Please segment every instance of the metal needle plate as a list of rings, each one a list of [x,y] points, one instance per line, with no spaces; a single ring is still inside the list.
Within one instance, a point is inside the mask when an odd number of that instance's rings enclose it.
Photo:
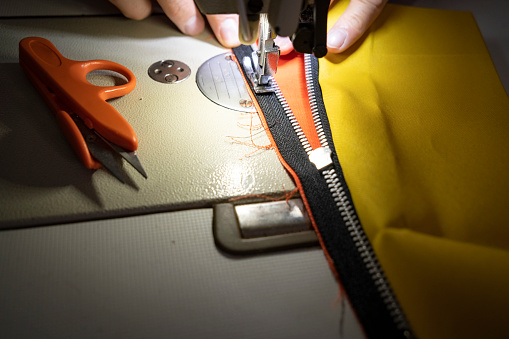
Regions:
[[[185,64],[179,61],[173,60],[163,60],[157,62],[153,64],[149,67],[148,72],[149,76],[154,80],[163,83],[168,83],[173,84],[178,83],[183,81],[189,77],[191,73],[191,69]]]
[[[204,95],[209,99],[219,105],[234,110],[244,112],[255,112],[255,108],[247,90],[245,83],[237,64],[232,58],[232,53],[224,53],[216,56],[208,60],[200,66],[196,74],[196,81],[199,88]]]

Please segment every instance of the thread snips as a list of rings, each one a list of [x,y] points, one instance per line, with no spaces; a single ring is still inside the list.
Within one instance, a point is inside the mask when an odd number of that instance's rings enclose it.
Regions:
[[[135,153],[138,147],[137,137],[132,127],[113,106],[109,104],[106,100],[126,95],[135,88],[136,82],[134,74],[124,66],[113,62],[104,60],[76,61],[64,57],[48,39],[37,37],[28,37],[20,41],[19,48],[19,61],[26,74],[53,112],[61,129],[77,155],[86,168],[95,169],[103,166],[122,182],[124,182],[122,170],[117,154],[123,158],[147,179],[147,175]],[[118,73],[127,79],[126,83],[119,85],[102,87],[91,84],[87,79],[87,74],[97,70],[106,70]]]

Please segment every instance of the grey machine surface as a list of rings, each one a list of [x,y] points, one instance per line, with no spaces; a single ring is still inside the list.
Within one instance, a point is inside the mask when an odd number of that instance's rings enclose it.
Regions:
[[[106,1],[6,1],[0,8],[0,99],[0,229],[0,321],[0,332],[4,338],[32,337],[115,338],[311,338],[362,338],[363,334],[346,302],[340,298],[338,286],[322,252],[317,246],[255,255],[231,255],[217,248],[212,235],[213,205],[236,197],[259,194],[280,195],[295,188],[272,150],[261,150],[237,141],[250,140],[251,115],[219,106],[202,95],[196,84],[195,73],[206,60],[226,52],[208,31],[194,38],[181,35],[163,14],[138,22],[125,19]],[[110,103],[133,125],[139,140],[139,156],[149,176],[146,181],[125,166],[128,184],[122,184],[104,170],[87,171],[71,151],[47,107],[27,79],[18,63],[18,42],[25,36],[39,36],[50,39],[65,57],[78,60],[105,59],[120,63],[132,70],[139,82],[133,92]],[[476,1],[399,1],[404,4],[473,11],[505,88],[509,89],[508,45],[507,2],[491,0],[490,5]],[[159,84],[149,76],[148,69],[154,62],[168,59],[183,61],[192,70],[188,80],[173,84]],[[264,133],[256,133],[254,142],[260,146],[269,143]],[[96,73],[89,81],[103,84],[112,80]]]

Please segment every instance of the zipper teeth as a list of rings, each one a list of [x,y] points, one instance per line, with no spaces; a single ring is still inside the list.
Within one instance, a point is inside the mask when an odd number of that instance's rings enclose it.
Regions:
[[[309,155],[313,149],[294,115],[294,114],[286,100],[283,95],[279,86],[276,81],[272,78],[272,87],[277,98],[290,122],[302,145],[306,153]]]
[[[322,171],[326,183],[350,235],[373,281],[397,328],[404,331],[405,336],[411,336],[408,323],[396,299],[378,260],[357,216],[356,212],[334,168],[333,167]],[[306,81],[313,119],[320,142],[322,147],[328,147],[328,143],[327,138],[324,132],[317,101],[316,92],[313,79],[312,59],[310,54],[304,54],[304,64]]]
[[[402,330],[409,328],[406,319],[401,310],[389,285],[386,277],[363,229],[361,225],[354,209],[335,170],[332,168],[323,171],[323,175],[338,209],[344,221],[350,236],[354,242],[357,249],[381,297],[397,327]]]
[[[324,147],[328,147],[328,142],[325,134],[322,125],[317,102],[316,93],[313,81],[312,73],[311,54],[304,54],[304,60],[305,76],[308,93],[312,116],[321,146]]]
[[[330,167],[327,169],[320,171],[324,178],[335,203],[346,226],[347,230],[357,249],[361,258],[363,261],[383,302],[386,306],[387,310],[398,330],[401,330],[404,337],[409,338],[414,338],[411,328],[396,299],[367,237],[358,219],[356,212],[348,194],[343,186],[341,177],[339,177],[334,167]],[[315,89],[314,69],[316,62],[310,55],[304,54],[304,61],[306,81],[312,114],[312,116],[321,146],[324,147],[328,146],[328,141],[321,122],[322,106],[321,98],[316,96],[315,92],[320,91],[319,86]],[[308,155],[313,151],[311,146],[275,80],[271,76],[272,89],[277,99],[300,141],[303,148]]]

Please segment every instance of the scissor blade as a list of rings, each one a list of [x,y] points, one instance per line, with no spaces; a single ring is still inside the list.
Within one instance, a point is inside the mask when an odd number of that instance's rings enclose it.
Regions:
[[[148,177],[140,161],[135,152],[134,152],[120,151],[122,152],[118,152],[121,156],[139,172],[143,177],[147,179]]]
[[[148,177],[139,159],[134,151],[128,151],[121,147],[115,144],[110,142],[103,137],[99,134],[98,134],[104,142],[108,144],[113,150],[121,156],[131,165],[144,177],[147,179]]]
[[[92,156],[96,159],[120,181],[125,184],[121,168],[118,164],[112,152],[107,149],[103,146],[97,145],[99,138],[92,142],[87,141],[87,145]]]
[[[122,169],[115,158],[114,154],[107,143],[93,131],[89,129],[79,117],[73,115],[72,118],[73,119],[84,138],[90,153],[100,163],[121,182],[125,183],[123,176]]]

